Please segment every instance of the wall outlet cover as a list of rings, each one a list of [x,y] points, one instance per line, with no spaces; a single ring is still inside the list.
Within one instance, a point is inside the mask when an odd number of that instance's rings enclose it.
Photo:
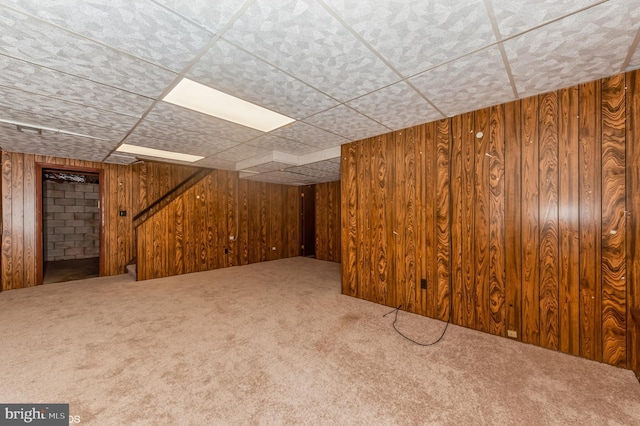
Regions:
[[[507,331],[508,337],[513,338],[517,338],[517,331],[513,330],[509,330]]]

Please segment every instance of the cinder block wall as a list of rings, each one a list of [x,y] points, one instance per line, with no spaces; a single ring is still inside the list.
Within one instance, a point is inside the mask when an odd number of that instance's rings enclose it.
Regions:
[[[43,198],[44,229],[45,261],[69,260],[95,257],[99,257],[99,212],[98,208],[99,184],[79,183],[63,183],[47,180],[44,185]]]

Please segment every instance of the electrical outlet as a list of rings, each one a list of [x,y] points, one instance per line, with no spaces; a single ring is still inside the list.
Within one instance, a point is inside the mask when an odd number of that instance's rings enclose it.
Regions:
[[[517,338],[517,331],[513,330],[509,330],[507,331],[508,337],[513,338]]]
[[[421,287],[421,289],[425,289],[426,291],[427,287],[427,283],[426,279],[421,279],[420,281]]]
[[[276,249],[276,247],[272,247],[272,251],[275,251]]]

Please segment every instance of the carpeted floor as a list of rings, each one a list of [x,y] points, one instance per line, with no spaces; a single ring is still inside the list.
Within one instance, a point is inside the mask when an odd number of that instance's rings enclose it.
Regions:
[[[640,386],[632,372],[451,325],[440,344],[427,348],[416,346],[398,336],[391,327],[393,316],[382,317],[390,308],[340,295],[340,265],[301,257],[137,283],[127,275],[84,280],[0,293],[0,402],[69,402],[71,415],[79,416],[82,425],[350,424],[499,424],[503,425],[548,424],[598,425],[609,424],[640,424]],[[397,326],[413,337],[424,341],[439,335],[444,323],[401,312]]]

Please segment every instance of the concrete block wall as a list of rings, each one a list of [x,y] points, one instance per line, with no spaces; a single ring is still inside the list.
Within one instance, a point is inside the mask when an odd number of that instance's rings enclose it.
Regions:
[[[61,183],[46,179],[43,190],[43,224],[45,252],[45,261],[69,260],[95,257],[99,257],[99,211],[98,207],[99,189],[99,184],[65,182]]]

